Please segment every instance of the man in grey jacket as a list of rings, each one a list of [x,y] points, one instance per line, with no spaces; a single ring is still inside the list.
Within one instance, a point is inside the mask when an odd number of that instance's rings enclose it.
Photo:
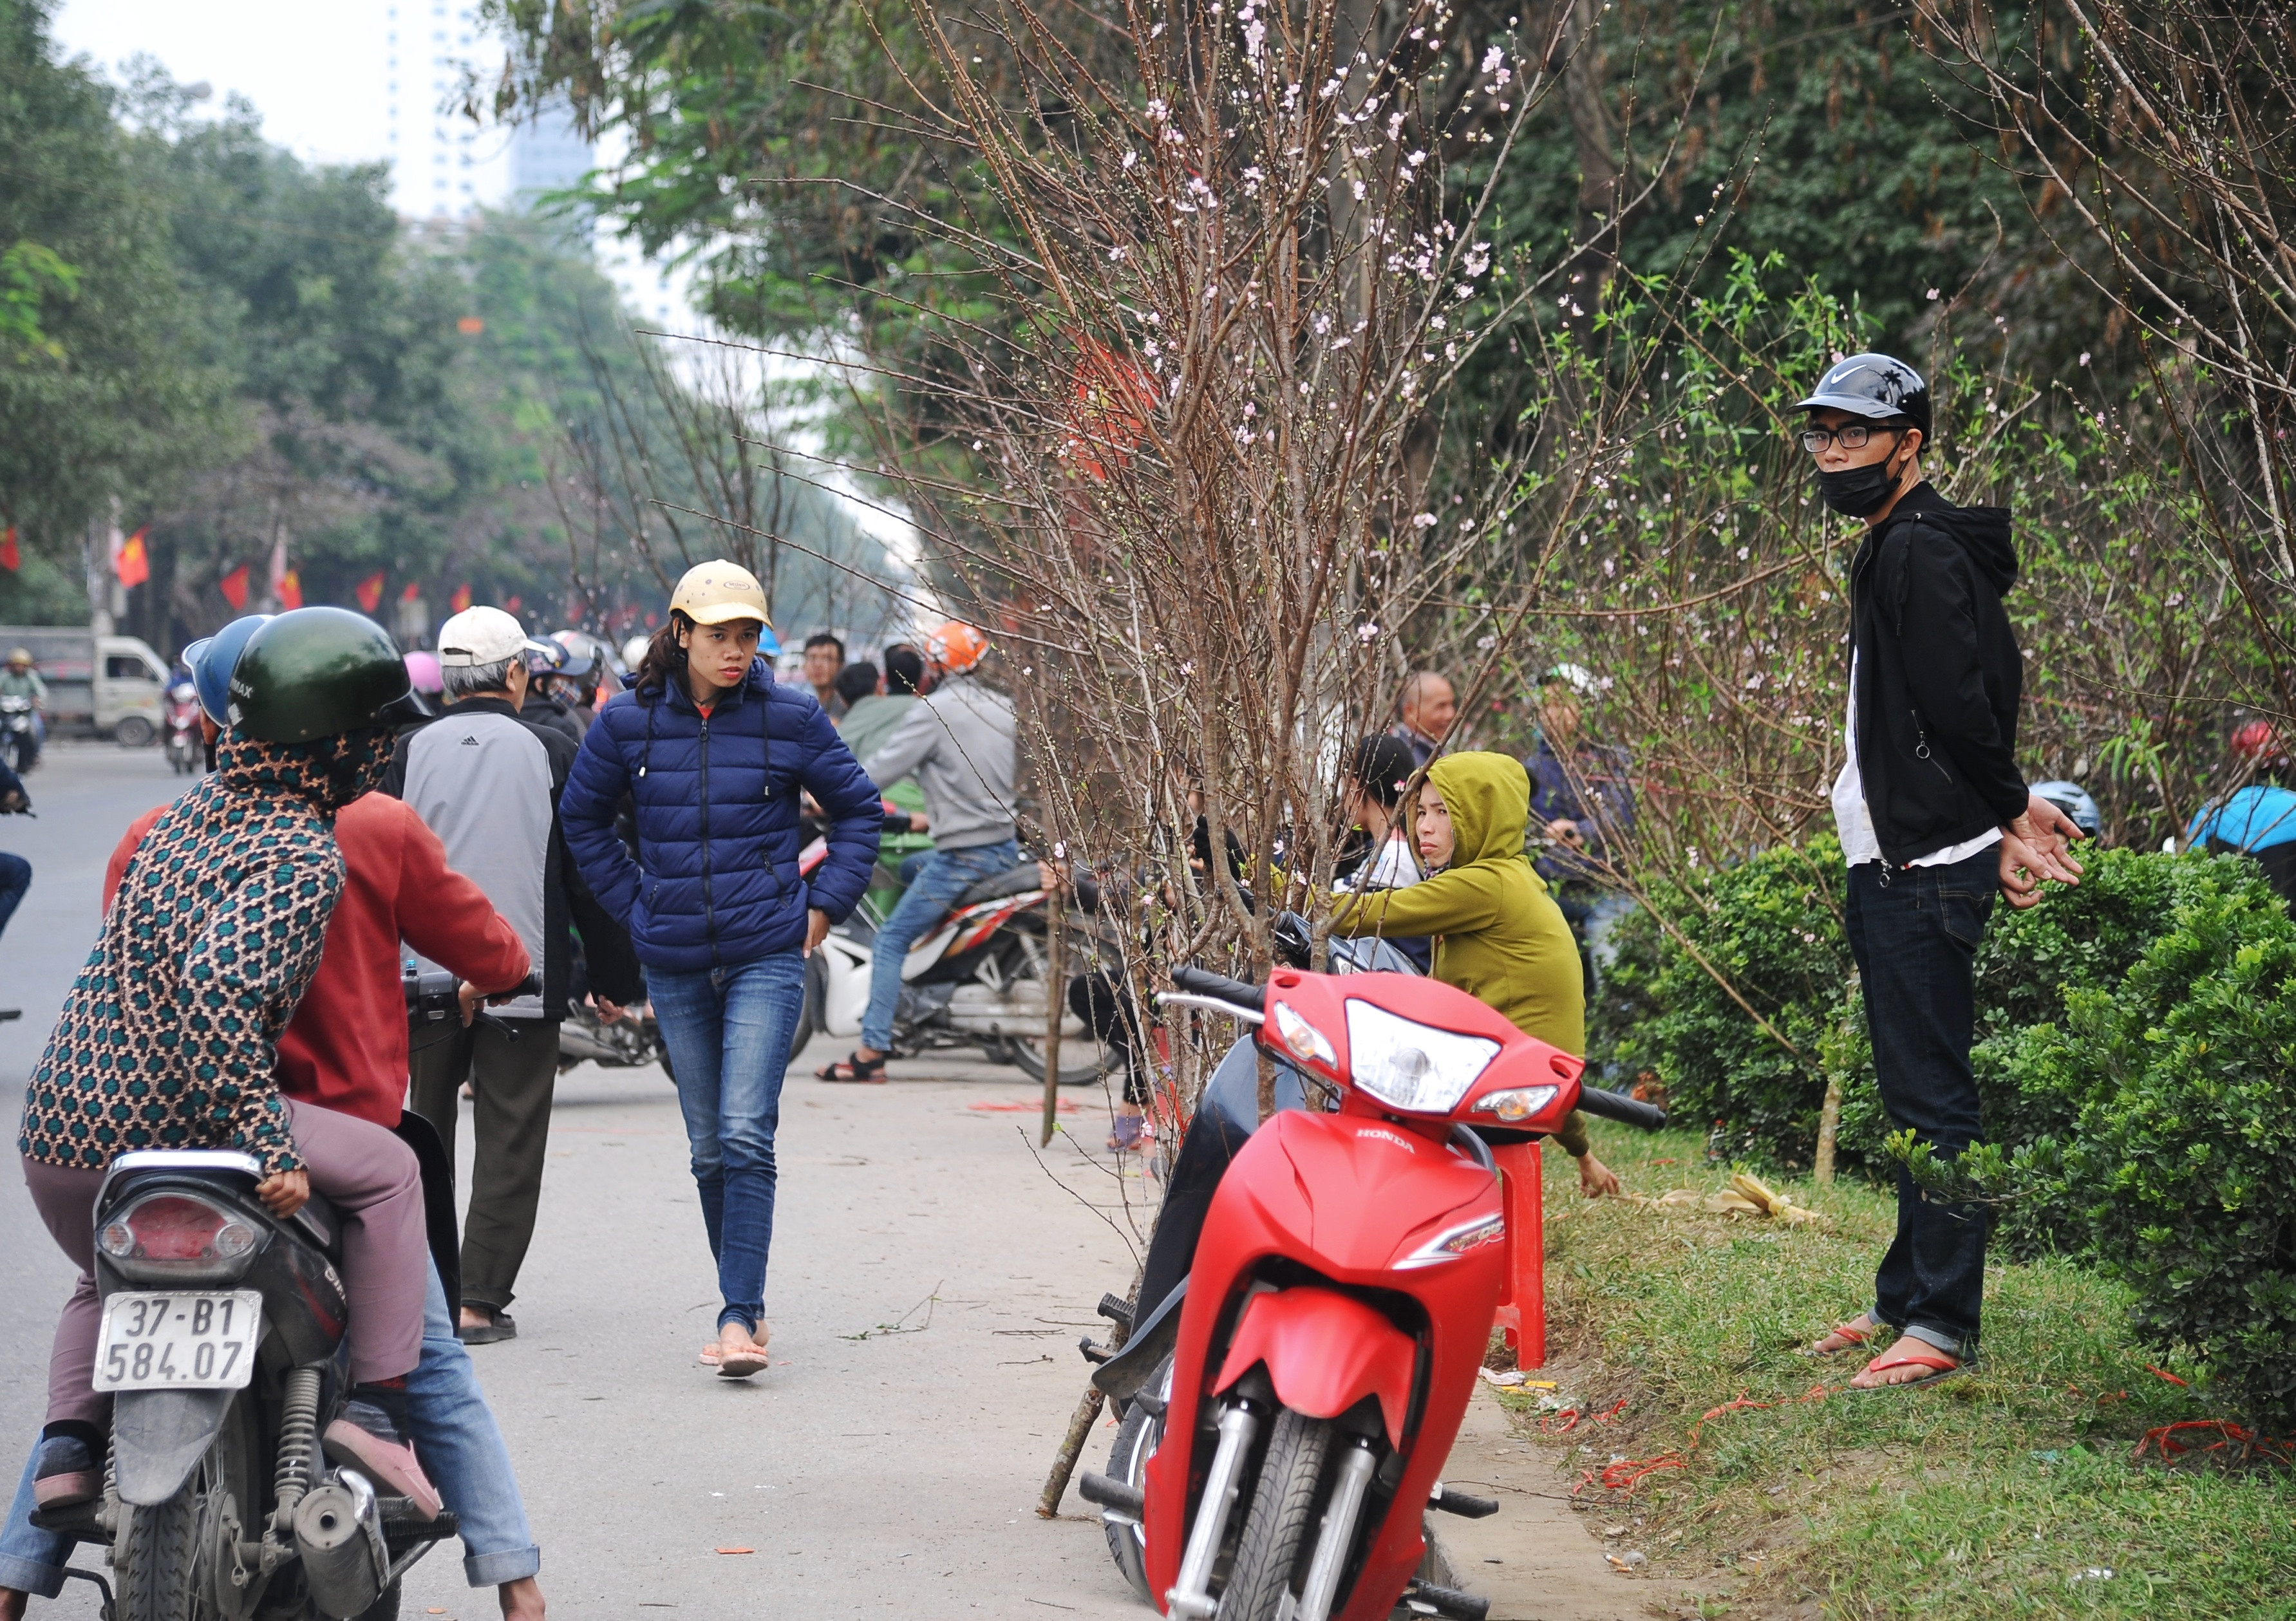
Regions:
[[[535,648],[516,619],[500,609],[476,606],[449,618],[440,629],[439,649],[447,713],[400,739],[381,790],[406,801],[441,839],[453,869],[472,880],[518,931],[543,982],[541,995],[517,998],[494,1011],[518,1023],[515,1041],[496,1025],[446,1026],[410,1052],[410,1106],[436,1127],[452,1161],[459,1116],[458,1093],[466,1079],[473,1088],[474,1163],[463,1252],[459,1337],[479,1345],[515,1337],[516,1324],[506,1312],[536,1222],[558,1064],[560,1024],[574,990],[571,929],[579,930],[590,987],[607,1018],[644,994],[627,933],[594,899],[565,847],[556,807],[579,746],[561,731],[521,716],[530,674],[525,654]]]
[[[1021,865],[1013,810],[1017,756],[1017,716],[1010,700],[981,682],[975,672],[988,648],[985,635],[972,626],[952,621],[930,634],[923,646],[931,686],[862,766],[873,782],[888,784],[913,775],[923,790],[935,849],[924,857],[873,942],[871,993],[858,1046],[848,1059],[816,1072],[820,1079],[882,1084],[891,1044],[906,956],[915,941],[933,929],[972,885]]]

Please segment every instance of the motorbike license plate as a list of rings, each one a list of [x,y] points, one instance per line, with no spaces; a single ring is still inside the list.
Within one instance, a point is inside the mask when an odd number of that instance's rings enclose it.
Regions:
[[[159,1389],[215,1389],[244,1388],[250,1382],[261,1325],[260,1293],[244,1290],[210,1292],[183,1291],[116,1293],[104,1300],[93,1388],[101,1392]]]

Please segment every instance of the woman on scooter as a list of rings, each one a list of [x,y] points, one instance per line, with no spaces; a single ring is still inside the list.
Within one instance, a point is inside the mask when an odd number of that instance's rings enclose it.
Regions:
[[[302,1207],[314,1186],[342,1208],[350,1319],[350,1402],[323,1437],[329,1454],[368,1471],[434,1518],[440,1502],[407,1440],[406,1376],[419,1363],[429,1261],[419,1170],[413,1152],[381,1126],[283,1097],[274,1079],[280,1037],[316,969],[344,875],[332,830],[335,812],[380,782],[397,720],[410,711],[408,679],[396,647],[377,625],[340,609],[311,608],[275,618],[250,637],[232,675],[232,732],[218,747],[216,770],[160,816],[132,861],[28,1088],[19,1144],[27,1183],[44,1224],[82,1273],[57,1325],[35,1495],[43,1508],[87,1501],[101,1493],[109,1400],[92,1388],[102,1312],[93,1281],[93,1212],[106,1169],[117,1155],[141,1149],[231,1148],[254,1156],[265,1175],[255,1193],[282,1218]]]
[[[1430,875],[1415,885],[1341,898],[1333,931],[1350,936],[1436,936],[1431,977],[1478,997],[1531,1036],[1571,1054],[1584,1053],[1584,979],[1574,940],[1561,912],[1524,853],[1530,786],[1521,763],[1502,754],[1467,751],[1437,759],[1418,793],[1414,815],[1415,842]],[[1578,1161],[1582,1190],[1589,1199],[1620,1191],[1619,1179],[1592,1151],[1582,1118],[1574,1111],[1555,1138]]]
[[[633,685],[600,708],[570,774],[559,809],[567,843],[598,899],[629,929],[673,1066],[722,1302],[716,1338],[701,1354],[725,1378],[749,1378],[767,1366],[763,1300],[776,1183],[775,1143],[782,1083],[802,1008],[804,959],[864,894],[875,864],[883,816],[878,793],[807,687],[778,685],[757,650],[768,626],[767,597],[750,572],[720,560],[689,569],[672,597],[668,624],[650,641]],[[827,856],[808,880],[799,874],[800,795],[810,793],[827,818]],[[626,794],[634,797],[637,856],[616,835],[616,813]]]

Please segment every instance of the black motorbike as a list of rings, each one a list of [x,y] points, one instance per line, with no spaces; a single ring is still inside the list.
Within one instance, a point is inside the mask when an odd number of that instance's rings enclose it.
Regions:
[[[588,970],[586,957],[578,940],[573,956],[569,1002],[559,1031],[559,1068],[562,1074],[586,1060],[606,1068],[642,1068],[659,1064],[666,1077],[675,1080],[672,1060],[649,1003],[626,1007],[619,1019],[608,1024],[590,1003]]]
[[[125,1153],[110,1167],[96,1205],[95,1279],[103,1303],[94,1386],[114,1396],[111,1443],[100,1498],[36,1516],[36,1523],[104,1550],[118,1594],[98,1572],[72,1571],[103,1590],[106,1621],[392,1621],[406,1569],[458,1527],[451,1511],[423,1521],[405,1497],[383,1494],[357,1470],[328,1463],[318,1439],[342,1406],[349,1383],[340,1216],[320,1195],[283,1221],[254,1196],[264,1173],[254,1157],[225,1150],[171,1150]]]

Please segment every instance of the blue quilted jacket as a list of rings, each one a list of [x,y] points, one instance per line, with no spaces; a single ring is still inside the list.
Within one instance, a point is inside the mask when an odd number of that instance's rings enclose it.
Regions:
[[[565,840],[598,899],[627,925],[640,960],[648,967],[678,973],[739,964],[802,946],[809,906],[841,921],[865,892],[875,861],[882,820],[879,794],[808,689],[776,684],[760,659],[741,687],[726,692],[705,719],[680,681],[650,703],[630,692],[615,696],[599,712],[570,773],[559,808]],[[808,882],[799,875],[800,790],[811,794],[830,820],[828,856]],[[635,795],[638,852],[636,861],[615,829],[623,795]]]

